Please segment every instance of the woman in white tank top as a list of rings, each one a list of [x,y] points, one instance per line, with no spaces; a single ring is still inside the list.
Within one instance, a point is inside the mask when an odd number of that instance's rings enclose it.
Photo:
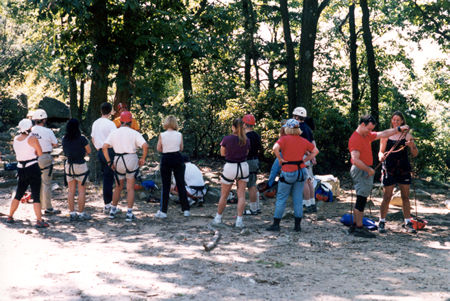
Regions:
[[[27,119],[24,119],[19,122],[19,135],[14,138],[13,146],[18,162],[18,184],[14,198],[11,203],[10,213],[7,219],[7,223],[14,223],[13,216],[19,205],[20,201],[29,185],[32,193],[34,210],[37,219],[36,228],[44,228],[49,226],[42,218],[40,199],[41,173],[37,160],[37,157],[42,155],[42,150],[36,137],[30,136],[32,124],[31,120]]]

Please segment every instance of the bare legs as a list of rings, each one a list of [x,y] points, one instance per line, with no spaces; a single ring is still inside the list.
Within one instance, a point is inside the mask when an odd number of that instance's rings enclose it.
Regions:
[[[242,216],[245,208],[245,190],[247,182],[243,180],[239,180],[237,184],[237,195],[238,199],[237,210],[237,214],[238,216]],[[233,184],[226,184],[222,183],[221,186],[221,195],[219,200],[218,209],[217,213],[221,215],[225,209],[227,202],[227,198],[230,192],[232,185]]]
[[[83,183],[82,182],[75,180],[71,180],[73,181],[68,182],[68,199],[69,211],[74,213],[75,209],[75,203],[74,205],[75,196],[77,185],[78,183],[78,212],[81,213],[83,212],[85,207],[86,191],[86,186],[81,184]]]
[[[399,186],[401,193],[402,203],[402,207],[405,220],[411,218],[410,209],[409,193],[410,189],[410,185],[406,184],[399,184]],[[389,207],[389,204],[392,197],[394,186],[395,185],[390,185],[392,186],[385,186],[384,189],[383,199],[382,203],[380,207],[380,216],[382,219],[386,218]]]

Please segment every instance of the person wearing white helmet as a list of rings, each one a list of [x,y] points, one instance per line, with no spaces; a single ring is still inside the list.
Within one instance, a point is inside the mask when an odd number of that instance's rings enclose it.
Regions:
[[[310,213],[317,212],[317,208],[315,202],[313,181],[314,177],[312,169],[313,165],[317,163],[314,157],[311,161],[305,162],[307,167],[308,177],[305,183],[304,187],[303,194],[305,209],[305,213]],[[300,124],[300,128],[302,132],[301,136],[311,142],[315,147],[316,145],[311,128],[305,123],[307,116],[307,110],[303,107],[296,107],[293,112],[293,116]]]
[[[47,119],[47,114],[45,110],[41,109],[37,109],[33,114],[32,118],[36,125],[32,129],[31,134],[38,140],[42,150],[42,155],[38,159],[39,166],[41,169],[41,189],[40,196],[42,208],[45,210],[45,214],[49,215],[62,213],[61,211],[53,208],[51,201],[52,194],[51,187],[53,164],[53,158],[51,155],[53,148],[58,146],[58,142],[52,130],[46,127],[45,126]]]
[[[38,156],[42,155],[42,150],[38,141],[36,138],[30,135],[32,125],[32,121],[28,119],[24,119],[19,122],[19,134],[14,139],[13,146],[18,164],[18,184],[14,198],[11,203],[10,213],[7,219],[7,223],[14,223],[14,219],[13,216],[20,203],[20,201],[29,185],[32,193],[34,210],[37,220],[36,228],[44,228],[49,226],[42,218],[40,199],[41,178],[40,175],[41,172],[38,163]]]

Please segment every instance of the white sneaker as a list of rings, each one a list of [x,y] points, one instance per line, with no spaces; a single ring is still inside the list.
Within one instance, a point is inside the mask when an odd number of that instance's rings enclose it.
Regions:
[[[213,220],[212,223],[212,224],[217,225],[222,224],[222,219],[216,216]]]
[[[244,228],[244,224],[243,221],[236,221],[235,226],[236,228],[240,228],[240,229]]]
[[[105,214],[109,214],[111,209],[111,206],[105,206],[104,208],[104,212]]]
[[[185,210],[184,212],[184,216],[187,217],[191,216],[190,215],[190,211],[189,210]]]
[[[167,214],[159,210],[158,210],[156,214],[155,215],[156,218],[167,218]]]

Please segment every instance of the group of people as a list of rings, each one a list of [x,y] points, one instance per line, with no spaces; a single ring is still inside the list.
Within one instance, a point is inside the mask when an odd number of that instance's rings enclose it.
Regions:
[[[373,132],[377,121],[370,115],[361,117],[357,128],[350,138],[348,145],[352,166],[350,171],[357,197],[353,212],[355,220],[348,233],[362,237],[375,237],[362,224],[365,205],[373,185],[374,174],[371,143],[375,140],[381,139],[379,159],[383,166],[382,180],[384,187],[384,195],[380,211],[379,232],[385,232],[386,217],[395,184],[399,185],[403,201],[403,210],[405,218],[405,229],[409,232],[415,231],[411,223],[409,200],[409,186],[411,179],[407,147],[413,156],[417,156],[418,151],[402,113],[396,111],[391,118],[391,128],[380,132]],[[96,149],[103,173],[103,190],[104,212],[113,220],[120,211],[118,205],[122,189],[127,188],[127,210],[125,216],[126,221],[136,220],[133,212],[135,183],[140,168],[145,162],[148,152],[148,145],[139,130],[139,125],[123,104],[119,108],[119,116],[112,122],[111,117],[113,111],[111,103],[102,103],[101,108],[101,117],[93,123],[91,135],[92,144]],[[271,190],[279,174],[273,223],[265,230],[278,232],[288,197],[292,196],[294,212],[294,231],[301,231],[301,221],[304,213],[317,211],[315,203],[312,166],[316,163],[315,158],[319,152],[310,126],[306,123],[307,113],[305,108],[299,107],[293,110],[293,118],[282,121],[279,138],[272,148],[275,158],[266,188]],[[234,120],[231,126],[231,134],[224,137],[220,144],[220,154],[226,159],[221,176],[221,194],[213,224],[221,224],[231,187],[237,182],[237,214],[235,225],[238,229],[244,227],[243,215],[256,215],[261,212],[256,182],[262,150],[261,137],[253,130],[256,123],[254,115],[248,114]],[[13,145],[18,163],[18,185],[7,222],[14,222],[13,216],[26,190],[30,185],[37,221],[36,228],[49,227],[42,217],[43,208],[45,214],[59,214],[59,210],[54,209],[51,204],[51,178],[53,166],[52,148],[57,146],[57,139],[51,130],[45,127],[47,116],[45,110],[39,109],[32,116],[34,123],[28,118],[19,122],[19,133],[14,139]],[[186,182],[186,157],[181,154],[183,150],[183,136],[178,130],[178,122],[174,116],[167,116],[163,123],[164,132],[158,136],[157,151],[161,153],[160,170],[162,186],[160,209],[155,213],[155,218],[167,218],[172,174],[184,217],[190,216],[190,203],[188,199],[194,193],[185,188],[199,189],[205,186],[189,186]],[[91,151],[88,139],[81,134],[79,121],[71,118],[66,125],[66,133],[62,140],[63,151],[67,159],[64,164],[65,178],[68,185],[68,204],[71,221],[91,219],[90,215],[85,212],[86,182],[89,172],[85,158]],[[246,209],[245,191],[247,187],[249,198],[249,209]],[[78,187],[78,211],[75,211],[75,195]],[[137,152],[138,147],[143,150],[140,159]]]

